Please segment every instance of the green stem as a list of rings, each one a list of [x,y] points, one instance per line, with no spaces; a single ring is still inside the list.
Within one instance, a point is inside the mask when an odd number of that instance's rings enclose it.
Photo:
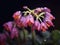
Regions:
[[[36,45],[35,38],[35,31],[32,31],[32,45]]]
[[[27,31],[27,29],[26,31],[24,27],[23,29],[24,39],[23,43],[24,41],[24,44],[26,44],[27,38],[27,33],[26,35]]]
[[[23,30],[24,38],[24,42],[26,40],[25,29]]]
[[[17,39],[15,40],[17,40],[17,44],[19,45],[23,44],[20,42],[22,41],[20,37],[20,32],[19,30],[19,35]]]

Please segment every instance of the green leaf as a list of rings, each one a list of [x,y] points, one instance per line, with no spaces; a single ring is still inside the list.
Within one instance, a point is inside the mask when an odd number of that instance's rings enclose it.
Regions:
[[[59,40],[60,38],[60,31],[59,30],[55,30],[52,32],[52,36],[53,40]]]

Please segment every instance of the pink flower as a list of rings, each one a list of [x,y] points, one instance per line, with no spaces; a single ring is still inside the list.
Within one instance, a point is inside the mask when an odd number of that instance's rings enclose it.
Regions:
[[[52,21],[47,18],[46,17],[44,23],[45,21],[45,23],[48,27],[53,26],[54,26],[52,22]]]
[[[44,12],[49,12],[50,14],[51,10],[49,8],[45,7],[43,9]]]
[[[21,17],[20,22],[21,22],[21,26],[27,27],[26,21],[26,17]]]
[[[8,22],[3,25],[4,27],[7,31],[11,31],[13,24],[13,22],[11,21],[9,22]]]
[[[41,8],[36,8],[34,11],[34,13],[38,14],[42,11]]]
[[[27,17],[26,15],[26,23],[28,26],[32,26],[30,25],[34,24],[34,19],[32,15],[28,15]]]
[[[14,27],[12,30],[10,36],[11,34],[11,39],[16,38],[14,37],[18,38],[18,29]]]
[[[51,14],[47,12],[46,12],[45,16],[48,18],[50,19],[48,20],[52,20],[56,18]]]
[[[21,11],[18,11],[13,14],[13,18],[14,18],[16,24],[20,28],[29,26],[32,27],[32,30],[38,30],[38,31],[42,30],[42,31],[46,31],[48,29],[48,27],[50,27],[50,26],[55,26],[53,25],[52,20],[56,18],[50,13],[52,11],[49,8],[45,7],[44,8],[41,7],[41,8],[38,7],[38,8],[31,10],[27,6],[25,6],[22,8],[27,9],[27,12],[26,13],[29,13],[28,15],[25,16],[25,15],[23,15],[21,14]],[[41,14],[40,16],[39,14]],[[37,19],[36,21],[35,19]],[[7,25],[6,27],[8,27]],[[9,28],[7,28],[8,30]],[[30,12],[30,13],[29,12]],[[24,13],[25,14],[25,13]],[[35,13],[35,14],[34,14]],[[11,29],[10,29],[11,30]]]
[[[24,10],[25,9],[29,8],[27,6],[23,6]]]
[[[14,20],[19,20],[20,19],[22,14],[21,15],[21,11],[18,11],[14,13],[13,16]]]
[[[26,21],[26,17],[22,16],[19,21],[18,19],[16,22],[17,26],[21,28],[22,27],[27,27]]]
[[[37,19],[34,23],[33,27],[31,27],[39,31],[40,29],[40,23]]]
[[[42,31],[46,31],[47,28],[48,30],[48,28],[43,21],[42,23],[41,21],[41,29]]]

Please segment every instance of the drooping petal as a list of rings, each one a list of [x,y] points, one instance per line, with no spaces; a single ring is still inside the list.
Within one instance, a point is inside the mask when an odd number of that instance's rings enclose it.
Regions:
[[[19,20],[20,19],[22,14],[21,15],[21,11],[18,11],[14,13],[13,16],[14,20]]]
[[[55,17],[51,14],[47,12],[46,12],[45,16],[49,18],[51,20],[55,19]]]
[[[18,29],[14,27],[12,30],[10,36],[11,34],[11,39],[15,38],[16,37],[17,39],[18,35]]]
[[[21,17],[20,22],[21,22],[21,26],[27,27],[25,26],[27,26],[26,21],[26,17]]]
[[[35,30],[36,28],[39,32],[40,28],[40,23],[37,19],[34,24]]]
[[[11,21],[9,22],[8,22],[3,25],[4,27],[7,31],[11,31],[13,24],[13,22]]]
[[[44,22],[41,22],[41,29],[42,31],[46,31],[48,29]]]
[[[30,26],[30,25],[34,24],[34,19],[32,15],[28,15],[27,17],[26,15],[26,24]]]
[[[45,22],[48,27],[53,26],[54,26],[54,25],[51,20],[50,20],[47,18],[45,18]]]
[[[23,27],[27,27],[26,22],[26,17],[23,16],[20,18],[21,19],[16,21],[16,25],[20,28]]]

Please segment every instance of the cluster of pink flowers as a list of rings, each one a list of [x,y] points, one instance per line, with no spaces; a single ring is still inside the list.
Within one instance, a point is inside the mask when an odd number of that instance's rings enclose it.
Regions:
[[[11,22],[8,22],[3,25],[5,29],[9,32],[10,32],[10,36],[12,40],[14,37],[18,37],[18,29],[15,27],[14,22],[10,21]]]
[[[28,11],[23,11],[22,13],[21,11],[18,11],[14,13],[12,17],[14,18],[14,21],[10,21],[6,23],[3,25],[5,30],[5,29],[10,32],[10,36],[13,39],[14,37],[18,37],[18,34],[19,32],[17,27],[19,27],[19,28],[25,28],[26,27],[27,28],[28,26],[30,26],[33,32],[33,30],[38,30],[38,31],[41,31],[42,30],[42,31],[46,31],[48,29],[48,27],[50,27],[50,26],[55,26],[53,25],[52,20],[56,18],[51,13],[50,9],[48,9],[47,7],[43,7],[43,8],[42,7],[41,8],[36,8],[36,9],[31,10],[29,8],[25,6],[23,8]],[[18,26],[16,27],[16,26]]]
[[[52,22],[53,18],[54,19],[56,18],[49,12],[51,12],[50,9],[49,9],[46,7],[42,8],[38,8],[31,10],[27,7],[26,6],[22,7],[28,11],[20,12],[22,11],[18,11],[13,14],[13,17],[18,27],[21,27],[19,28],[24,27],[31,26],[32,30],[36,30],[41,31],[39,30],[45,31],[49,28],[47,27],[54,26]]]

